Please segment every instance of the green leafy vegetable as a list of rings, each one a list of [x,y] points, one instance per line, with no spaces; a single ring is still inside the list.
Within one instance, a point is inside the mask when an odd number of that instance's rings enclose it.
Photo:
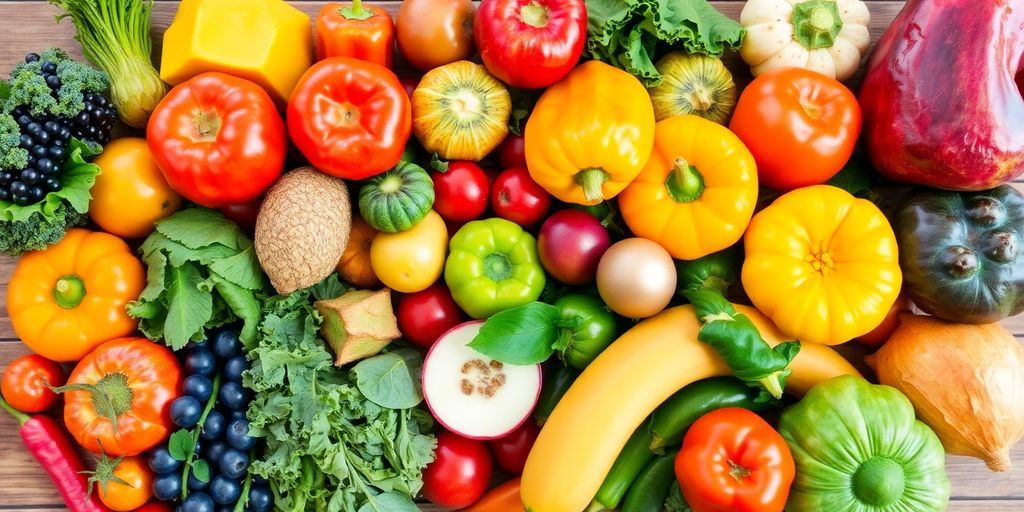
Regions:
[[[4,112],[10,112],[20,106],[25,106],[33,117],[42,117],[48,115],[63,117],[73,117],[84,108],[84,92],[106,93],[111,84],[106,74],[85,64],[72,60],[65,51],[58,48],[52,48],[42,52],[40,60],[33,62],[20,62],[12,68],[8,84],[9,90],[4,107]],[[56,75],[62,82],[55,98],[41,72],[41,67],[44,62],[51,62],[57,65]]]
[[[371,401],[382,407],[394,409],[405,409],[414,407],[422,401],[422,393],[416,376],[421,368],[422,361],[413,349],[382,354],[360,361],[353,369],[358,390]],[[402,352],[413,352],[411,356],[402,354]],[[413,367],[414,364],[420,367]]]
[[[10,255],[18,255],[25,251],[42,249],[61,240],[68,228],[84,224],[87,219],[86,215],[91,197],[90,191],[100,171],[99,166],[86,162],[101,151],[101,147],[72,138],[69,147],[69,154],[61,169],[62,188],[55,192],[49,192],[42,201],[31,205],[21,206],[8,201],[0,200],[0,252]]]
[[[181,211],[157,223],[156,229],[143,243],[140,248],[147,270],[147,285],[137,301],[129,304],[128,314],[140,320],[139,330],[152,340],[162,340],[175,351],[181,348],[190,340],[201,339],[205,330],[239,320],[243,322],[240,338],[247,348],[256,342],[262,299],[269,296],[269,286],[255,256],[252,243],[236,225],[215,211],[197,207]]]
[[[111,79],[111,98],[121,119],[128,125],[139,128],[145,127],[150,114],[168,90],[151,63],[150,14],[152,0],[49,0],[53,4],[57,5],[66,13],[58,18],[70,17],[76,28],[76,39],[81,43],[86,57],[107,72]]]
[[[717,291],[709,290],[684,292],[692,304],[696,315],[702,324],[697,339],[712,346],[728,365],[736,377],[753,387],[759,387],[763,390],[755,401],[760,402],[781,398],[785,385],[785,380],[792,372],[788,365],[800,350],[800,343],[795,341],[784,342],[772,347],[764,339],[749,317],[737,311],[730,302]]]
[[[688,53],[720,57],[726,49],[738,49],[745,32],[739,23],[720,13],[705,0],[586,0],[588,27],[587,55],[625,70],[636,76],[648,87],[660,84],[662,78],[654,65],[658,48],[671,46],[680,47]]]
[[[497,313],[486,320],[475,338],[467,345],[486,356],[506,364],[524,365],[541,363],[549,358],[553,353],[560,336],[560,321],[559,308],[539,302],[533,302],[528,304]]]
[[[265,302],[256,345],[249,353],[253,368],[243,376],[243,384],[256,392],[248,411],[251,435],[265,439],[265,447],[250,470],[269,480],[275,496],[275,505],[279,510],[344,512],[397,511],[413,510],[411,499],[422,487],[422,469],[432,461],[436,440],[427,433],[432,426],[430,415],[421,408],[390,409],[377,404],[360,390],[358,372],[335,369],[332,356],[318,336],[321,317],[312,305],[311,300],[333,297],[332,289],[338,286],[337,278],[284,296],[273,296]]]
[[[690,508],[682,495],[680,486],[673,484],[670,488],[668,496],[664,505],[664,512],[692,512],[692,508]]]

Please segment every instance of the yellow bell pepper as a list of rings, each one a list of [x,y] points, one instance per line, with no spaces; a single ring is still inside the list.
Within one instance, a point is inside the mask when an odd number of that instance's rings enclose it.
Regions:
[[[282,0],[183,0],[173,21],[164,34],[160,73],[161,79],[172,85],[176,85],[206,71],[219,71],[253,81],[265,89],[280,106],[285,104],[299,78],[312,65],[313,49],[309,16]]]
[[[880,324],[895,301],[901,288],[902,275],[898,262],[897,242],[892,228],[883,213],[870,201],[859,199],[838,188],[825,184],[798,189],[783,195],[753,218],[744,239],[746,255],[742,270],[742,284],[754,305],[767,316],[785,333],[802,341],[836,345],[867,333]]]
[[[565,202],[590,205],[616,196],[640,173],[650,156],[654,141],[655,118],[649,96],[638,79],[626,72],[599,61],[589,61],[576,68],[566,77],[544,92],[536,104],[525,129],[525,155],[530,176],[553,196]]]
[[[752,216],[758,195],[756,164],[751,154],[739,138],[723,126],[694,115],[685,115],[665,119],[656,124],[654,150],[646,165],[637,178],[623,191],[618,200],[622,215],[633,234],[657,242],[676,259],[695,259],[731,246],[741,238]]]

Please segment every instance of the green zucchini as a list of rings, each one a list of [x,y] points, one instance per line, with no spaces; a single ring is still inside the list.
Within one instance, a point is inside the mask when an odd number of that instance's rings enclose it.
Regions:
[[[630,487],[622,503],[621,512],[661,512],[673,485],[677,485],[674,467],[675,460],[678,450],[674,450],[656,457],[647,464]]]
[[[650,449],[651,439],[651,432],[642,424],[631,436],[616,459],[587,511],[592,512],[616,509],[639,474],[651,460],[654,456]]]

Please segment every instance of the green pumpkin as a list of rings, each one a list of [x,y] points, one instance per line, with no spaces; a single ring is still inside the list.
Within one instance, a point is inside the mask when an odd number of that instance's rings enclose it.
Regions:
[[[790,447],[795,463],[796,475],[786,507],[787,512],[942,512],[949,502],[950,484],[945,472],[945,452],[938,438],[930,428],[916,419],[913,407],[908,399],[895,388],[871,384],[862,378],[848,375],[835,378],[817,385],[798,403],[784,412],[779,423],[779,432]]]
[[[421,167],[412,162],[401,161],[396,167],[369,180],[360,190],[358,203],[360,213],[366,222],[379,231],[391,233],[403,231],[410,229],[422,221],[432,208],[435,198],[432,180],[427,172]]]
[[[1008,184],[987,191],[963,192],[924,190],[911,194],[900,207],[894,225],[900,251],[900,263],[904,276],[904,288],[912,301],[925,312],[951,322],[983,324],[996,322],[1004,318],[1024,312],[1024,258],[1020,247],[1024,226],[1024,197]]]

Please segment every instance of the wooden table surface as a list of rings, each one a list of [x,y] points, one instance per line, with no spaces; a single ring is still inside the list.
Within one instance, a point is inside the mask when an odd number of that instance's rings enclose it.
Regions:
[[[969,458],[952,456],[948,458],[947,471],[952,482],[952,500],[948,510],[958,512],[1001,512],[1024,511],[1024,442],[1012,451],[1016,465],[1013,470],[998,474],[989,472],[981,461]],[[26,53],[56,46],[67,48],[80,57],[80,48],[73,38],[73,29],[67,20],[59,25],[54,22],[55,9],[43,1],[0,2],[0,75],[4,73]],[[9,415],[0,414],[0,511],[61,510],[65,508],[45,474],[24,449],[16,430],[16,424]],[[29,352],[13,333],[5,307],[0,312],[0,369],[15,357]],[[872,15],[872,36],[875,41],[901,7],[903,2],[873,1],[869,4]],[[176,1],[159,1],[153,8],[153,30],[155,35],[161,34],[175,14]],[[15,259],[0,257],[0,302],[6,304],[7,282],[15,264]],[[734,54],[725,58],[740,85],[749,81],[749,73]],[[1005,320],[1004,325],[1020,339],[1024,341],[1024,315]],[[738,18],[743,2],[711,2],[727,15]],[[864,356],[863,347],[848,343],[840,349],[854,359]],[[297,7],[314,16],[322,4],[315,2],[293,2]],[[392,14],[397,12],[398,2],[382,2]],[[1017,183],[1016,187],[1024,189],[1024,183]],[[158,38],[156,54],[160,51]],[[850,82],[855,88],[856,78]]]

